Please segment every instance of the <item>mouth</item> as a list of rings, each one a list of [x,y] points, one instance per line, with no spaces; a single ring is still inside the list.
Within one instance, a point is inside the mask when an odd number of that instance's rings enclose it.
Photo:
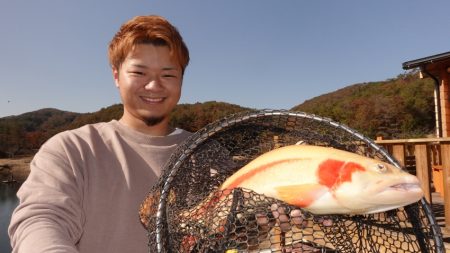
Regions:
[[[406,182],[399,182],[385,187],[379,188],[371,193],[369,198],[366,196],[364,200],[360,200],[371,205],[377,204],[377,210],[382,210],[379,208],[383,207],[390,208],[403,206],[419,201],[424,195],[423,191],[418,183]]]
[[[407,198],[415,196],[423,195],[423,191],[419,183],[417,182],[406,182],[402,181],[404,182],[398,182],[383,186],[379,185],[375,191],[377,195],[383,198],[390,199],[400,199]]]
[[[379,198],[382,202],[389,203],[410,203],[415,202],[422,198],[424,194],[423,191],[418,183],[405,182],[403,183],[399,183],[391,185],[382,190],[377,194],[377,198]]]
[[[415,191],[419,190],[421,191],[420,185],[416,183],[398,183],[400,184],[391,185],[391,186],[387,188],[387,190],[402,191]]]
[[[141,100],[145,102],[145,103],[149,103],[154,104],[161,103],[166,99],[163,97],[154,97],[140,96]]]

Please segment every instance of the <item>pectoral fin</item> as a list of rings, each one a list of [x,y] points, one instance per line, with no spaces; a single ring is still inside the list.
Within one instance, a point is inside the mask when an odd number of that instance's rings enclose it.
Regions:
[[[303,184],[301,185],[293,185],[281,186],[274,188],[277,192],[279,199],[289,204],[294,205],[300,207],[306,207],[319,198],[328,192],[328,188],[322,185],[318,184]]]

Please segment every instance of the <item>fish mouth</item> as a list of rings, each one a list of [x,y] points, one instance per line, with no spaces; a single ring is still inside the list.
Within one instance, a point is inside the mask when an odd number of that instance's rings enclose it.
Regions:
[[[421,199],[424,195],[423,191],[421,188],[419,183],[413,182],[398,182],[393,184],[387,185],[384,187],[379,187],[377,191],[376,189],[373,196],[372,201],[381,205],[385,204],[394,205],[404,205],[416,202]]]
[[[376,213],[394,209],[414,203],[420,200],[424,195],[419,183],[414,180],[395,180],[397,181],[388,183],[382,182],[367,185],[353,196],[351,194],[340,199],[340,204],[356,211],[355,213]],[[346,193],[342,193],[344,196]]]
[[[420,185],[417,183],[397,183],[399,184],[395,184],[390,186],[385,190],[403,191],[414,191],[419,190],[421,191]]]

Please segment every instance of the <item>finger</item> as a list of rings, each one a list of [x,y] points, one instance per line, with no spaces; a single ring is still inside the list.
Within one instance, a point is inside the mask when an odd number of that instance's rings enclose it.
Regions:
[[[275,218],[279,220],[281,222],[287,222],[289,219],[288,215],[286,215],[286,212],[284,207],[279,206],[276,204],[272,204],[271,206],[271,210],[274,217]]]
[[[319,223],[320,223],[325,226],[332,226],[333,224],[333,223],[332,219],[328,218],[326,218],[320,217],[319,219],[318,217],[316,221]]]
[[[257,224],[261,226],[265,226],[268,225],[270,220],[269,219],[266,215],[262,214],[261,215],[260,213],[255,215],[256,217]]]
[[[324,219],[322,223],[324,226],[328,226],[328,227],[333,225],[333,221],[330,219]]]
[[[288,222],[281,222],[280,221],[279,226],[282,232],[287,232],[291,230],[292,228],[291,224]]]
[[[302,225],[304,220],[303,214],[301,210],[297,209],[295,209],[290,212],[291,220],[291,222],[295,225]]]
[[[278,219],[279,215],[278,206],[277,204],[272,204],[271,206],[271,210],[274,217],[274,218]]]

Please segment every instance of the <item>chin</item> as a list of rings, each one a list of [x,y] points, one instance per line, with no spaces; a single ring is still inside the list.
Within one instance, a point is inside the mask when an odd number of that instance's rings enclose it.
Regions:
[[[160,114],[148,113],[146,114],[141,114],[140,119],[148,126],[154,126],[159,124],[164,121],[168,118],[168,116],[164,114]]]

